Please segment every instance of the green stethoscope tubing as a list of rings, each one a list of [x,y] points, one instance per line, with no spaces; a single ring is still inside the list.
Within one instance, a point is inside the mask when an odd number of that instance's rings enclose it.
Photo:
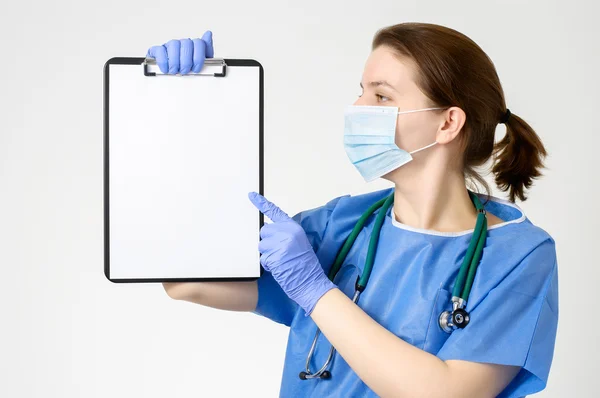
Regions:
[[[330,280],[334,279],[340,269],[355,241],[369,218],[376,210],[381,209],[376,218],[369,244],[366,261],[362,274],[356,284],[358,291],[364,291],[368,282],[373,266],[381,228],[388,210],[393,205],[394,193],[380,200],[369,207],[359,219],[337,255],[328,276]],[[482,203],[477,195],[469,191],[470,197],[478,212],[475,229],[455,282],[452,295],[467,302],[478,265],[481,258],[487,234],[487,220]]]
[[[464,328],[469,322],[469,314],[463,309],[468,299],[479,262],[481,258],[487,235],[487,220],[486,213],[478,196],[469,190],[469,195],[478,213],[475,228],[455,282],[452,295],[453,311],[444,311],[439,318],[440,327],[448,333],[457,328]],[[387,213],[393,203],[394,193],[376,202],[365,211],[359,219],[337,255],[327,278],[333,281],[357,238],[370,216],[379,209],[371,235],[364,268],[361,276],[357,278],[353,302],[357,303],[360,294],[367,286],[373,266],[381,229]],[[320,330],[318,328],[306,361],[306,371],[299,373],[302,380],[317,378],[327,379],[331,377],[331,372],[325,370],[331,361],[336,348],[332,346],[326,363],[314,374],[309,369],[310,361],[315,349]]]
[[[377,209],[381,209],[376,218],[371,238],[369,244],[366,261],[361,277],[357,281],[357,290],[362,292],[366,288],[372,269],[381,228],[387,212],[393,203],[394,193],[386,198],[382,199],[375,203],[367,209],[357,222],[355,226],[345,242],[337,256],[335,261],[329,273],[329,279],[333,281],[346,258],[347,255],[368,219]]]
[[[471,192],[469,192],[471,198],[478,212],[475,229],[456,280],[453,290],[453,296],[461,298],[466,302],[469,296],[477,268],[482,255],[483,249],[487,235],[487,219],[485,211],[477,195]]]

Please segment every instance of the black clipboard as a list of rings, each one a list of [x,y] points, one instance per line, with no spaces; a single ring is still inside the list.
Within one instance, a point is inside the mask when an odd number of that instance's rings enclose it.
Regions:
[[[247,191],[264,192],[264,72],[261,63],[251,59],[207,59],[200,73],[182,76],[162,74],[152,59],[140,57],[119,57],[109,59],[104,66],[104,271],[106,278],[115,283],[225,281],[254,281],[263,273],[257,246],[260,239],[259,232],[264,223],[263,215],[253,207],[247,197]]]

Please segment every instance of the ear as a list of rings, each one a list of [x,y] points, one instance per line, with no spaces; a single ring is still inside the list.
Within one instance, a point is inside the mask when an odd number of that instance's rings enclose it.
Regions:
[[[442,119],[436,135],[436,141],[440,144],[447,144],[454,140],[460,133],[466,121],[466,114],[461,108],[453,106],[447,109],[443,114],[443,119]]]

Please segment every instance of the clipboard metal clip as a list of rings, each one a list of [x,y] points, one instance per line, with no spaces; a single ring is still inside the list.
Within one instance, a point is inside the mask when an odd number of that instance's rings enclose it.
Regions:
[[[146,57],[143,62],[144,76],[176,76],[180,77],[185,76],[201,76],[224,77],[226,76],[227,65],[224,59],[220,58],[207,58],[200,73],[192,73],[184,75],[178,74],[163,74],[159,69],[154,58],[150,58]],[[217,68],[217,72],[206,72],[206,70],[213,70]]]

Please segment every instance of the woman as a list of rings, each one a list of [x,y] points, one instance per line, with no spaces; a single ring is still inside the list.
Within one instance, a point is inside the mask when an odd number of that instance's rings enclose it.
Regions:
[[[351,161],[367,181],[380,177],[393,182],[396,188],[355,196],[339,196],[322,207],[298,213],[293,219],[256,192],[249,195],[255,206],[274,222],[261,228],[261,263],[266,272],[254,283],[164,283],[170,297],[228,310],[251,311],[291,327],[281,386],[281,396],[400,397],[518,397],[544,390],[552,360],[558,317],[558,287],[555,242],[546,232],[531,223],[513,201],[526,199],[525,191],[539,175],[546,152],[538,136],[526,122],[507,109],[501,85],[492,61],[473,41],[452,29],[425,23],[404,23],[377,31],[361,80],[362,94],[346,112],[345,147]],[[175,41],[149,49],[163,71],[186,73],[200,70],[205,58],[213,55],[211,32],[207,32],[202,39]],[[453,310],[453,288],[472,239],[481,228],[478,218],[487,220],[487,237],[467,302],[454,299],[463,318],[451,318],[450,326],[439,322],[441,312]],[[492,158],[496,184],[509,193],[510,202],[483,194],[471,195],[465,180],[477,180],[490,192],[485,182],[473,169]],[[390,207],[377,210],[365,223],[332,282],[328,275],[339,251],[364,210],[386,198]],[[380,211],[382,224],[370,279],[357,304],[353,302],[357,277],[362,275],[375,222]],[[495,129],[498,123],[506,124],[506,137],[494,144]],[[307,368],[306,362],[318,326],[321,332]],[[336,349],[332,362],[327,363],[331,345]],[[484,210],[476,210],[480,201]]]

